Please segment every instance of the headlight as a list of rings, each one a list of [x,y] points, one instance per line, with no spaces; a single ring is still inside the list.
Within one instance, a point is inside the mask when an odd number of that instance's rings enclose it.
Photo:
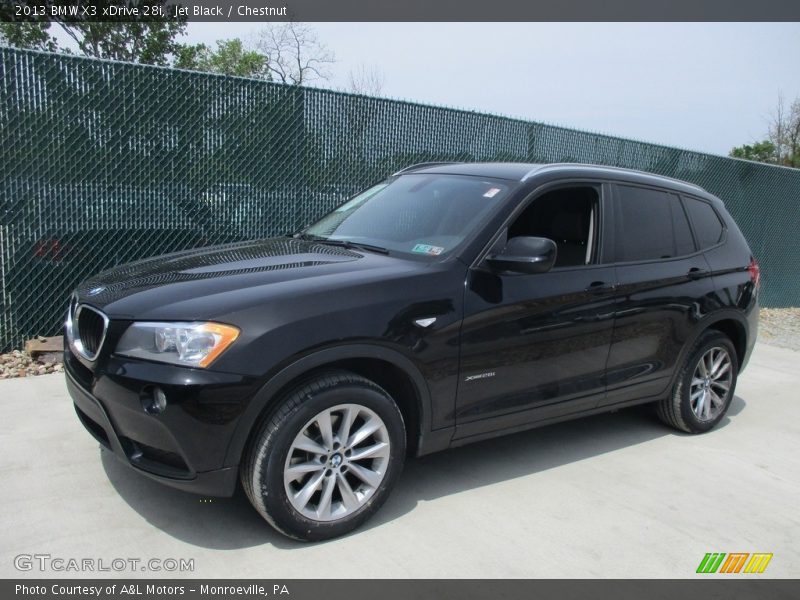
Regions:
[[[231,344],[235,341],[240,332],[237,327],[210,322],[180,323],[148,322],[135,322],[125,332],[116,347],[116,353],[127,356],[181,365],[204,368],[208,366]]]

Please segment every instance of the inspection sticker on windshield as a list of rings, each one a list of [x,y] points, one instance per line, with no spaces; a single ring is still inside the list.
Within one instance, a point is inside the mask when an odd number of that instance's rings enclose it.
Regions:
[[[488,198],[492,198],[498,193],[502,190],[501,189],[496,187],[492,187],[483,194],[484,197]]]
[[[435,246],[424,244],[416,244],[412,250],[413,252],[422,253],[430,255],[440,255],[445,249],[442,247]]]

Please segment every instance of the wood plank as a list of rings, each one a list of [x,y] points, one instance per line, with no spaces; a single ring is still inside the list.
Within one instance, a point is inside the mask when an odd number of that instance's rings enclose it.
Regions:
[[[50,352],[61,352],[63,349],[63,336],[55,336],[51,337],[40,337],[28,340],[25,343],[25,350],[29,355],[34,356],[38,354]]]

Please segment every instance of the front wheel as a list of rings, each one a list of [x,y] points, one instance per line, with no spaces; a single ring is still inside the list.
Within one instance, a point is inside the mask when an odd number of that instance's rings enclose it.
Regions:
[[[288,395],[256,434],[249,447],[241,472],[243,486],[251,502],[267,521],[284,534],[297,539],[315,541],[337,537],[357,528],[376,512],[389,494],[401,471],[405,454],[406,436],[402,415],[392,398],[375,383],[349,372],[337,371],[321,375]]]
[[[733,398],[738,374],[738,363],[736,351],[730,339],[722,333],[712,330],[702,334],[691,350],[678,377],[671,396],[661,401],[658,406],[658,414],[662,421],[679,430],[689,433],[701,433],[712,429],[725,415]]]

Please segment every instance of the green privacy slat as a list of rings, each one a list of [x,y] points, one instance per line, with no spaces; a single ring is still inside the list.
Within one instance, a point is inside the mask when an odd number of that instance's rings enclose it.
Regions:
[[[767,306],[800,305],[800,250],[796,241],[800,219],[800,171],[764,165],[504,117],[244,79],[49,54],[0,47],[0,349],[18,347],[29,337],[59,332],[69,292],[81,279],[115,264],[183,248],[283,234],[308,223],[365,186],[410,163],[435,160],[555,162],[560,161],[597,163],[640,169],[694,182],[723,198],[751,245],[762,267],[762,303]]]

